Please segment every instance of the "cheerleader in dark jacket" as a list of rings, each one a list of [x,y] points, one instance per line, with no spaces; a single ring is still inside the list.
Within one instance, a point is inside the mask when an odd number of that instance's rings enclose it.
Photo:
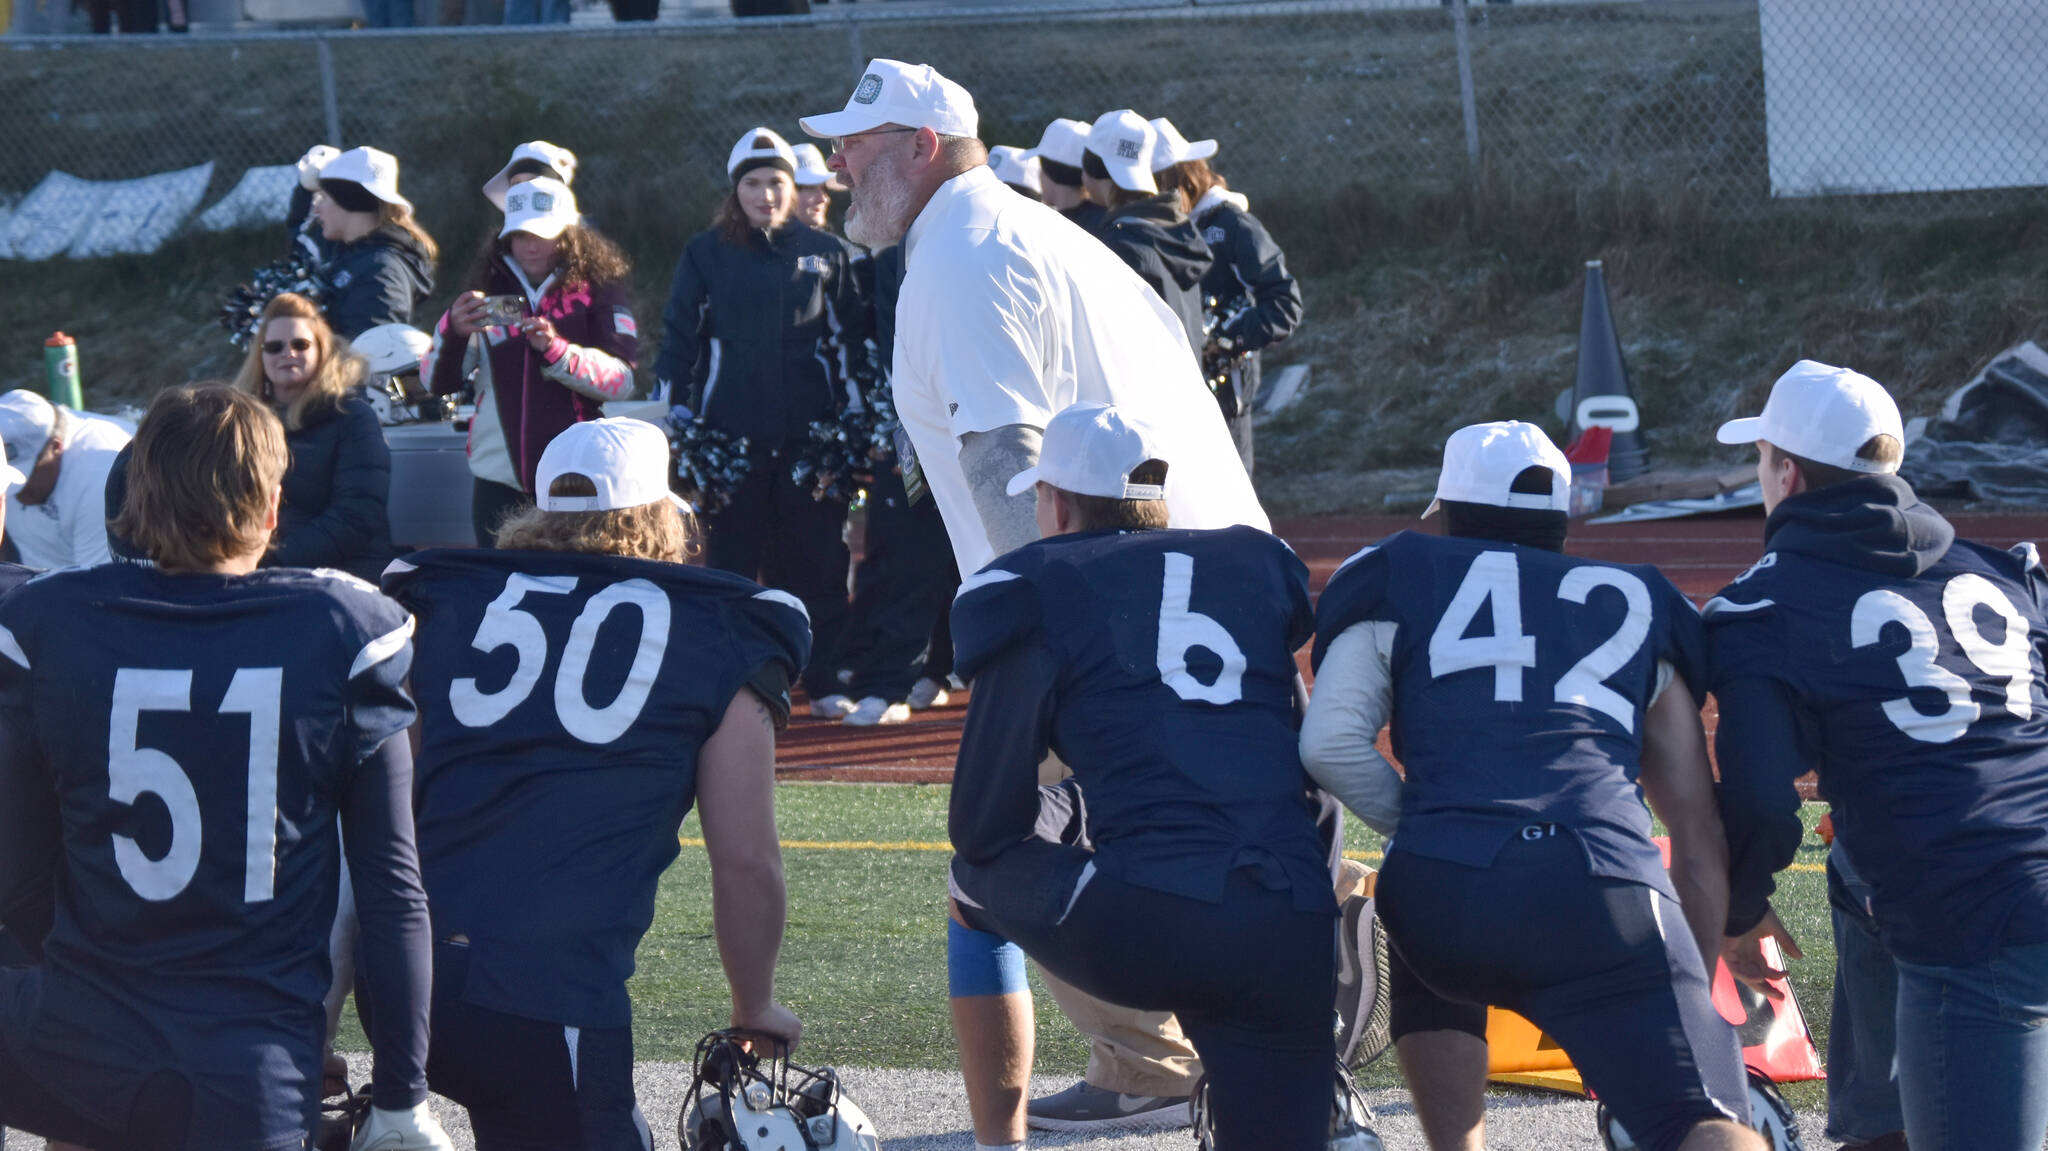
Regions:
[[[327,322],[342,338],[353,339],[369,329],[388,323],[412,324],[414,308],[433,290],[437,245],[414,219],[411,204],[398,191],[399,164],[395,156],[366,146],[339,153],[317,146],[299,161],[301,187],[295,195],[287,226],[294,248],[310,258],[328,288],[321,305]]]
[[[1260,385],[1260,350],[1287,338],[1302,321],[1303,303],[1298,283],[1287,270],[1284,254],[1258,219],[1249,212],[1247,198],[1229,190],[1223,177],[1207,162],[1217,151],[1216,140],[1188,141],[1164,118],[1151,121],[1160,138],[1159,183],[1177,192],[1215,260],[1200,286],[1210,315],[1204,365],[1223,375],[1217,394],[1248,474],[1254,466],[1252,410]]]
[[[845,505],[813,498],[812,486],[791,480],[791,468],[809,440],[809,426],[860,404],[861,382],[868,373],[865,344],[870,322],[845,243],[794,220],[796,155],[780,134],[758,127],[741,136],[728,160],[732,188],[714,216],[713,226],[689,240],[676,266],[666,310],[655,386],[714,428],[749,440],[753,467],[728,506],[707,515],[706,563],[797,594],[810,614],[814,643],[804,683],[818,713],[850,711],[850,700],[820,707],[835,690],[830,672],[846,613],[848,551],[842,539]]]
[[[627,399],[633,388],[639,338],[627,291],[629,267],[621,251],[600,233],[582,226],[573,193],[554,177],[540,177],[511,186],[505,194],[505,221],[497,239],[482,252],[468,275],[468,287],[438,323],[422,370],[434,394],[449,394],[472,386],[477,403],[467,445],[474,482],[472,516],[479,545],[490,546],[507,515],[531,503],[535,471],[545,446],[570,424],[603,416],[603,401]]]

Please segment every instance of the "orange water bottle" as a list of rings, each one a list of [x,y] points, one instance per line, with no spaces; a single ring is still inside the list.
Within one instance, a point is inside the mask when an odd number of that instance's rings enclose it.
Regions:
[[[75,340],[59,330],[47,340],[45,346],[46,394],[51,403],[77,410],[82,408],[82,392],[79,375],[79,363]]]

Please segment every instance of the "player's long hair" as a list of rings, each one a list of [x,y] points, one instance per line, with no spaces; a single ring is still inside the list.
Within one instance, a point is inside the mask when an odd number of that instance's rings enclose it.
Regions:
[[[1183,161],[1156,175],[1161,191],[1173,191],[1180,197],[1183,213],[1191,214],[1193,209],[1212,188],[1228,188],[1227,182],[1221,174],[1214,171],[1206,159]]]
[[[278,412],[287,431],[298,431],[312,418],[338,409],[343,399],[361,385],[369,372],[366,360],[352,351],[347,341],[334,332],[312,300],[298,294],[283,293],[273,298],[263,311],[243,363],[234,380],[235,388],[269,402],[272,398],[271,386],[264,369],[262,348],[272,321],[279,318],[308,320],[313,328],[317,363],[315,374],[299,397]]]
[[[123,511],[109,526],[109,533],[131,543],[166,572],[198,571],[264,550],[270,537],[269,514],[289,461],[283,426],[277,416],[258,398],[223,382],[166,389],[153,400],[133,439]]]
[[[694,516],[664,500],[629,509],[569,512],[528,508],[512,517],[499,530],[496,547],[506,550],[537,550],[610,555],[682,563],[698,550],[699,533]],[[549,487],[551,497],[597,496],[596,485],[586,476],[570,473],[557,477]]]

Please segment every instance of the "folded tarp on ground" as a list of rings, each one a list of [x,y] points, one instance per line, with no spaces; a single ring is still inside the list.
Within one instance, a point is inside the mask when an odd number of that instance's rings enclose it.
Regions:
[[[88,258],[124,253],[144,254],[156,251],[195,210],[212,176],[213,164],[209,163],[132,180],[90,181],[52,170],[15,208],[0,231],[0,258],[43,260],[60,254]]]
[[[282,223],[287,217],[292,194],[298,185],[295,165],[286,165],[248,168],[233,188],[219,201],[202,213],[197,221],[198,226],[209,231],[223,231],[239,227]]]
[[[1907,428],[1908,447],[1901,473],[1922,496],[2030,505],[2048,505],[2048,353],[2031,341],[2001,353],[1970,382],[1950,396],[1937,418],[1914,420]]]

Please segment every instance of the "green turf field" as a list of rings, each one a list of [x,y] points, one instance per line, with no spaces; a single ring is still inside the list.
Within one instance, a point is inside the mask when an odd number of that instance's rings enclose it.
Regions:
[[[777,791],[789,896],[789,923],[779,982],[779,995],[805,1022],[805,1062],[881,1067],[938,1068],[954,1063],[946,1000],[943,905],[946,787],[910,785],[783,784]],[[655,924],[641,947],[634,981],[636,1055],[640,1060],[687,1059],[702,1034],[726,1022],[727,1000],[711,930],[708,870],[694,815],[685,826],[682,854],[661,885]],[[1794,870],[1782,876],[1777,904],[1784,921],[1803,943],[1808,958],[1793,965],[1795,992],[1818,1041],[1825,1045],[1832,955],[1819,841],[1810,837]],[[1079,1073],[1085,1063],[1086,1049],[1042,993],[1038,998],[1040,1070]],[[1376,865],[1381,840],[1356,822],[1347,822],[1347,850]],[[1367,1071],[1368,1085],[1395,1086],[1398,1076],[1388,1058]],[[1815,1106],[1818,1089],[1788,1089],[1795,1106]],[[1808,805],[1809,827],[1825,809]]]

